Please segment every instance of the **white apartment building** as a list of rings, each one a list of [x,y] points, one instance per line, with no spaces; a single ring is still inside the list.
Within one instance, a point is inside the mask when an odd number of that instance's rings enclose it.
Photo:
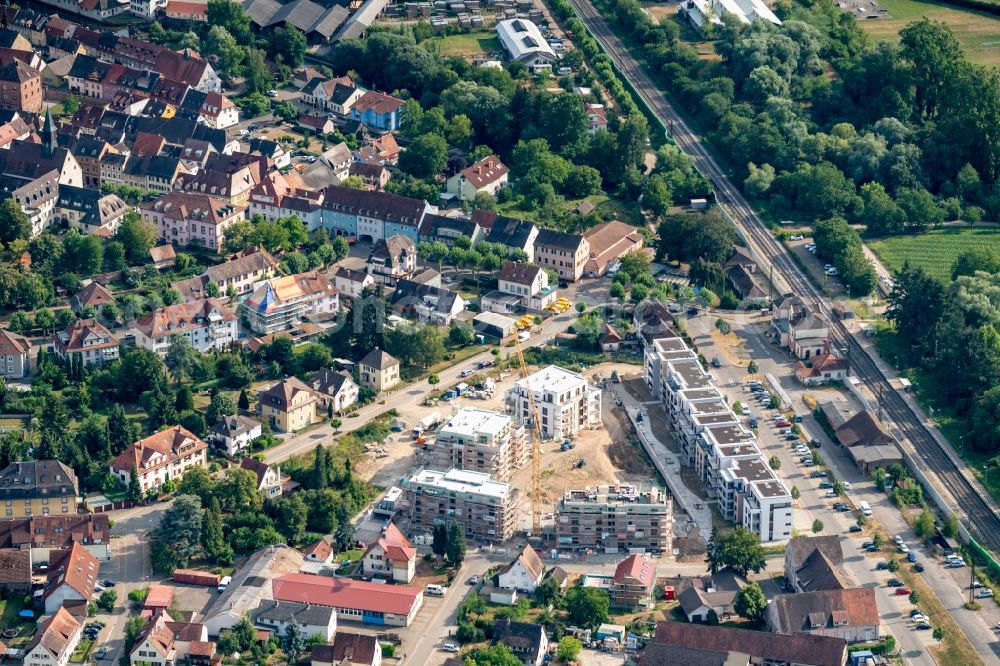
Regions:
[[[698,360],[696,354],[679,338],[657,339],[647,348],[644,363],[646,380],[654,394],[662,400],[668,425],[676,436],[682,452],[682,463],[694,466],[712,498],[717,498],[723,516],[759,534],[762,542],[782,541],[790,537],[792,528],[792,499],[789,491],[769,466],[752,433],[743,426]]]
[[[238,320],[233,312],[216,299],[211,298],[204,300],[176,304],[159,308],[137,320],[135,327],[136,333],[136,345],[162,355],[166,353],[169,348],[171,338],[175,335],[182,335],[188,338],[190,345],[199,352],[228,349],[236,343],[239,337]]]
[[[180,478],[187,469],[194,466],[207,467],[207,444],[197,436],[185,428],[178,425],[156,433],[131,445],[110,462],[110,470],[125,487],[129,484],[133,468],[137,473],[143,490],[160,487],[167,480]]]
[[[527,378],[519,380],[506,394],[508,409],[512,411],[514,421],[519,425],[525,425],[532,417],[528,390],[532,392],[540,421],[539,428],[543,439],[558,439],[570,437],[581,430],[601,426],[601,392],[598,387],[589,385],[582,375],[551,364]]]
[[[444,422],[431,445],[431,465],[439,469],[463,469],[487,473],[502,481],[508,480],[514,471],[527,463],[530,452],[530,438],[525,437],[524,428],[514,423],[510,416],[497,412],[470,407],[464,407]]]

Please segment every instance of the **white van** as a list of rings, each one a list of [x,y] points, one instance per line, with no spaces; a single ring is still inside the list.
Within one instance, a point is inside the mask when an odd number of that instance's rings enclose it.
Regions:
[[[445,592],[445,588],[439,585],[435,584],[429,584],[426,588],[427,594],[433,596],[444,596]]]
[[[870,505],[866,501],[862,501],[859,503],[859,507],[862,513],[866,516],[872,516],[872,511]]]
[[[227,575],[222,578],[219,583],[217,589],[218,592],[221,593],[225,591],[232,580],[232,577]]]

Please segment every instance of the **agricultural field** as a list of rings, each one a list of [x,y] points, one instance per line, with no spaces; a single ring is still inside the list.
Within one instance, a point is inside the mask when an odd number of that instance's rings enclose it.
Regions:
[[[454,56],[471,58],[499,52],[501,48],[499,40],[494,32],[483,32],[451,35],[444,37],[436,37],[429,40],[424,44],[427,48],[443,57],[450,57]]]
[[[933,230],[923,234],[891,237],[867,242],[868,246],[889,269],[898,270],[907,259],[911,265],[921,266],[932,275],[946,282],[950,281],[950,272],[955,259],[965,250],[984,245],[994,246],[1000,242],[1000,228],[958,228]]]
[[[876,40],[898,41],[898,32],[909,23],[925,16],[930,19],[940,21],[946,24],[952,29],[970,61],[987,65],[1000,66],[1000,16],[925,0],[880,0],[881,4],[890,12],[892,19],[865,20],[859,23]]]

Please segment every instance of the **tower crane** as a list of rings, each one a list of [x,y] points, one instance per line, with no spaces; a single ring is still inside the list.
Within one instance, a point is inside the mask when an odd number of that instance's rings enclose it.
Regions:
[[[541,505],[540,470],[541,442],[540,421],[529,381],[529,374],[518,336],[515,336],[515,348],[520,367],[520,373],[525,382],[525,389],[527,393],[531,414],[530,436],[532,473],[531,480],[532,536],[541,538]]]

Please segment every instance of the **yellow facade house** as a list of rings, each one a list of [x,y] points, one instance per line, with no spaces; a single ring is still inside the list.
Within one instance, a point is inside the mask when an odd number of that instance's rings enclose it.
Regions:
[[[261,413],[273,430],[285,432],[294,432],[320,421],[321,417],[318,410],[319,401],[316,392],[296,377],[290,377],[259,393],[258,397]]]

